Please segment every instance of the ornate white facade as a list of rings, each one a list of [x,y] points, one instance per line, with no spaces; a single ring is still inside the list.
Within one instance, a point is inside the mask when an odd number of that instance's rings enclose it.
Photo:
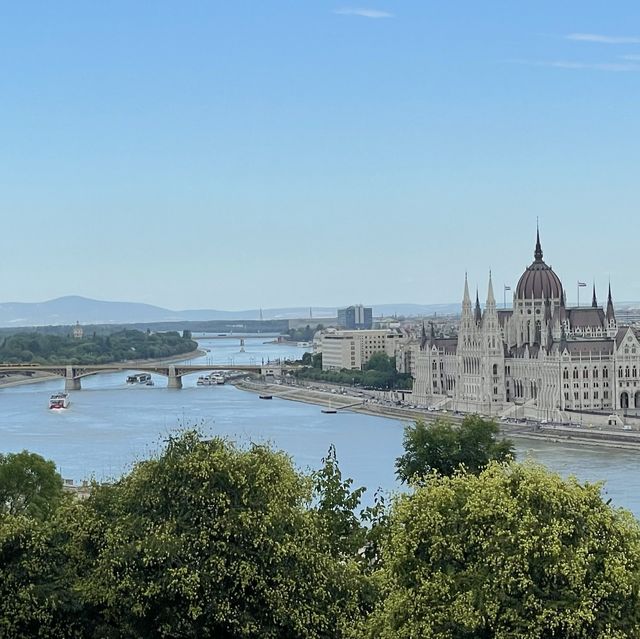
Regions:
[[[564,291],[560,279],[544,261],[538,233],[533,262],[522,275],[514,292],[512,310],[497,309],[490,275],[485,307],[482,312],[477,293],[474,307],[471,300],[466,275],[458,338],[438,338],[424,330],[416,355],[414,391],[415,401],[455,410],[498,416],[527,415],[550,419],[567,419],[566,411],[584,411],[606,415],[640,408],[640,336],[631,328],[618,326],[614,311],[610,286],[606,307],[598,306],[594,287],[591,306],[566,308]]]

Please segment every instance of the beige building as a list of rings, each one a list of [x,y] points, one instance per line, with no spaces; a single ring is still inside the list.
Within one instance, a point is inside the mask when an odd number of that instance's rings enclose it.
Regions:
[[[482,310],[477,295],[474,306],[465,282],[459,333],[453,338],[437,338],[423,333],[420,346],[414,349],[414,396],[418,402],[466,412],[477,412],[497,416],[534,416],[539,418],[568,420],[572,411],[597,415],[640,413],[640,333],[630,327],[620,326],[615,316],[610,287],[605,306],[599,305],[594,287],[591,304],[569,308],[560,278],[544,261],[540,241],[538,236],[533,261],[522,275],[515,290],[512,309],[498,310],[490,278],[486,304]]]
[[[320,341],[320,349],[322,353],[322,370],[362,369],[374,353],[385,352],[390,358],[395,356],[396,346],[402,337],[399,332],[386,330],[328,330],[322,333]]]

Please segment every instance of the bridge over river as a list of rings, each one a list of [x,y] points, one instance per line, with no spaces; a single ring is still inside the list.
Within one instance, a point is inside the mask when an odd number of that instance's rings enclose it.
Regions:
[[[271,363],[251,365],[227,365],[191,364],[152,362],[148,363],[124,362],[111,364],[93,365],[80,365],[70,364],[48,365],[26,364],[0,364],[0,373],[11,374],[21,373],[26,374],[32,374],[38,372],[59,376],[65,379],[65,390],[81,390],[81,378],[100,373],[132,370],[140,372],[153,373],[164,376],[168,378],[168,387],[177,389],[182,388],[182,377],[189,374],[218,371],[229,371],[259,374],[263,376],[280,377],[284,371],[293,370],[295,366],[278,363]]]

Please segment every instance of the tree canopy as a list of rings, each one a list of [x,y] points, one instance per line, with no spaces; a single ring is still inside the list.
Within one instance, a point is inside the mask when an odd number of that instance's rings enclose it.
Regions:
[[[513,444],[508,440],[498,438],[500,428],[494,421],[485,419],[477,415],[470,415],[465,417],[459,426],[441,418],[429,423],[419,420],[405,428],[403,445],[405,453],[396,460],[396,472],[400,480],[404,482],[414,481],[427,476],[433,472],[443,475],[451,475],[462,466],[469,472],[478,473],[492,460],[505,461],[514,457]]]
[[[161,358],[191,352],[197,348],[197,342],[193,341],[187,331],[183,337],[177,332],[153,333],[127,329],[107,335],[93,335],[77,339],[70,336],[53,335],[44,333],[19,333],[0,340],[0,362],[17,363],[56,364],[60,363],[83,364],[97,364],[140,359]]]
[[[383,550],[383,567],[378,579],[384,584],[378,608],[367,620],[368,636],[386,639],[425,637],[436,639],[587,639],[631,638],[640,636],[640,524],[628,512],[611,508],[602,501],[600,484],[582,485],[574,479],[566,480],[534,464],[493,464],[478,475],[459,472],[450,477],[436,477],[396,501],[390,517],[390,534]]]
[[[18,515],[23,514],[38,518],[45,518],[57,507],[63,498],[63,483],[54,463],[45,459],[40,455],[26,451],[18,453],[0,454],[0,514]]]

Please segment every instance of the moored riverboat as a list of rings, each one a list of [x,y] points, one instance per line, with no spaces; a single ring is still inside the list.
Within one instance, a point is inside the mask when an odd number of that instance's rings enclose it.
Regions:
[[[126,378],[126,384],[138,384],[153,385],[147,383],[152,381],[151,375],[147,373],[139,373],[137,374],[131,375]]]

